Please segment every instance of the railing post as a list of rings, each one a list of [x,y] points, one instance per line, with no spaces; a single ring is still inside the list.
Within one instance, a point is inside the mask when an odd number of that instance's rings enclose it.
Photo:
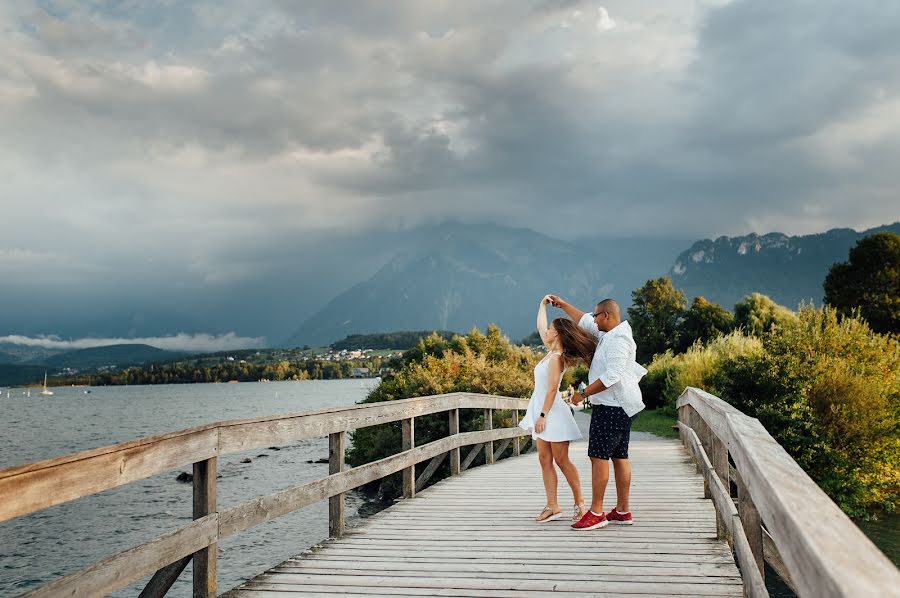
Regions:
[[[346,431],[329,434],[329,475],[344,472],[345,462],[346,440]],[[337,538],[343,535],[345,530],[345,496],[343,492],[329,498],[329,536]]]
[[[764,542],[761,517],[752,500],[739,472],[735,480],[738,493],[738,499],[737,506],[739,517],[755,561],[761,575],[765,578],[764,565]]]
[[[415,447],[414,428],[414,418],[408,418],[401,421],[402,429],[402,451],[406,451]],[[404,498],[413,498],[415,495],[415,464],[412,464],[403,470],[403,494]]]
[[[216,484],[217,458],[213,457],[206,460],[193,463],[193,519],[199,519],[216,512]],[[216,597],[217,585],[216,577],[217,569],[217,542],[193,554],[193,598],[212,598]]]
[[[491,464],[494,462],[494,445],[493,441],[485,442],[485,464]],[[493,410],[491,409],[484,409],[484,430],[492,430],[493,428],[492,416]]]
[[[460,475],[460,448],[455,448],[450,450],[450,476]],[[449,435],[453,436],[459,434],[459,409],[451,409],[449,412]]]
[[[516,436],[513,440],[513,452],[514,456],[519,456],[521,453],[521,436]],[[513,419],[512,426],[518,426],[519,422],[519,410],[513,410]]]

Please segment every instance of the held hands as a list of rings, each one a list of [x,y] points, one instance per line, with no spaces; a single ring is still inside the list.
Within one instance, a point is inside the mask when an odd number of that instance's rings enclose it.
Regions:
[[[544,299],[549,298],[549,303],[554,307],[561,308],[566,302],[558,296],[550,294]]]
[[[543,432],[546,428],[546,421],[544,416],[540,416],[537,420],[535,424],[535,432],[539,434]]]
[[[549,295],[545,295],[543,299],[541,300],[541,304],[545,306],[549,304],[552,304],[552,295],[548,294]]]
[[[576,392],[570,399],[570,402],[577,405],[582,403],[585,399],[585,398],[584,394],[580,392]]]

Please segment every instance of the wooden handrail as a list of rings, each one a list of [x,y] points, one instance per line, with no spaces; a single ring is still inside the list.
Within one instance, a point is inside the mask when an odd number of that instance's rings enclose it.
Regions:
[[[836,596],[857,596],[861,597],[894,595],[900,587],[900,572],[798,465],[755,418],[751,418],[720,399],[699,389],[688,387],[677,400],[679,426],[686,446],[691,444],[690,435],[694,433],[704,449],[709,475],[718,477],[725,489],[735,480],[738,489],[737,506],[739,517],[731,527],[732,532],[738,523],[752,553],[748,557],[745,546],[735,546],[742,568],[759,565],[765,560],[773,563],[773,568],[789,575],[785,580],[801,597]],[[722,512],[722,500],[719,496],[717,511],[722,519],[731,514]],[[737,479],[733,480],[728,457],[734,462]]]
[[[329,531],[334,537],[344,533],[343,495],[347,491],[401,470],[414,477],[416,463],[458,456],[461,446],[489,446],[494,441],[521,437],[523,431],[516,427],[492,429],[489,420],[484,431],[459,433],[459,409],[483,409],[488,417],[494,409],[526,409],[527,400],[471,393],[454,393],[253,419],[221,422],[90,450],[0,470],[0,522],[191,464],[194,471],[194,522],[158,538],[108,558],[85,569],[50,582],[24,595],[32,598],[68,594],[76,587],[79,594],[105,595],[156,572],[141,596],[162,596],[186,566],[185,558],[194,557],[194,596],[215,596],[216,545],[221,539],[320,500],[329,499]],[[218,456],[264,446],[280,445],[328,435],[330,448],[329,476],[242,503],[224,511],[217,511],[215,493],[216,464]],[[418,447],[412,442],[403,452],[345,471],[343,457],[347,431],[400,420],[412,430],[414,417],[449,411],[452,435]],[[420,486],[436,470],[437,464],[420,479]],[[466,466],[451,469],[451,475],[458,475]]]

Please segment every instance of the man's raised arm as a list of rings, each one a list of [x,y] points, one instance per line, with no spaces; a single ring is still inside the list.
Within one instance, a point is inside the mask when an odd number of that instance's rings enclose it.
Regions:
[[[582,311],[568,303],[558,296],[550,294],[552,305],[561,309],[567,314],[569,318],[578,323],[581,319],[585,312]]]

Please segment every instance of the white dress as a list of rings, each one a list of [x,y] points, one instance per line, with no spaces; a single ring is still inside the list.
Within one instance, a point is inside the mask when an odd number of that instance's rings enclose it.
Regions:
[[[549,355],[561,355],[556,352],[551,352],[535,366],[534,371],[535,386],[525,416],[519,423],[519,427],[532,432],[532,437],[551,442],[557,442],[577,440],[583,438],[569,407],[558,392],[549,412],[545,413],[545,430],[539,434],[534,432],[535,423],[540,415],[549,386]]]

